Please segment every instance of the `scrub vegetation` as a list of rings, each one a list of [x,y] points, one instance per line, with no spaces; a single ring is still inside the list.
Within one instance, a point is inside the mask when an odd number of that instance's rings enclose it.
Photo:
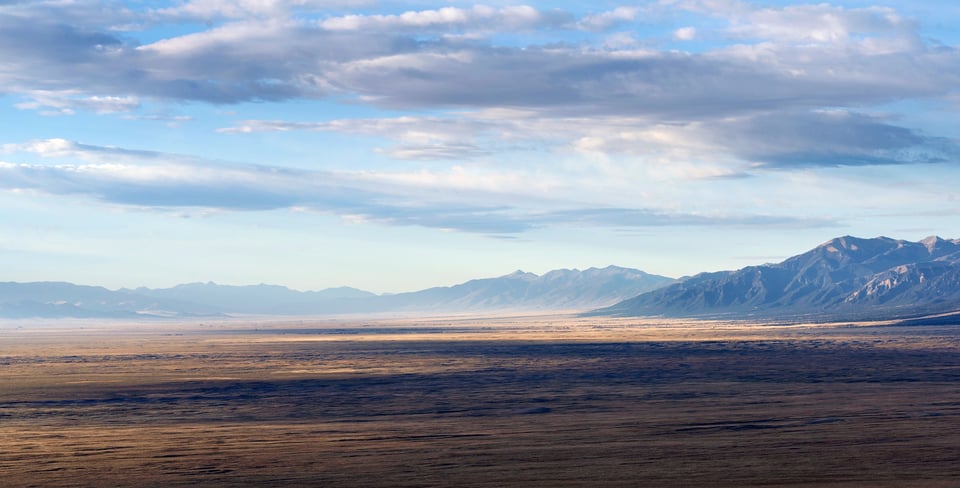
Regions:
[[[950,324],[904,326],[890,323],[778,325],[530,315],[514,317],[189,323],[158,325],[89,322],[0,323],[0,469],[3,486],[473,486],[924,486],[954,486],[960,474],[960,329]]]

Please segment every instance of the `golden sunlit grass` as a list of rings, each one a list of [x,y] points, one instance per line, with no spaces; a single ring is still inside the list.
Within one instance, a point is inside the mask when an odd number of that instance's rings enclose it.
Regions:
[[[79,322],[0,324],[0,469],[5,486],[770,486],[953,486],[960,474],[960,332],[953,326],[897,327],[886,324],[836,324],[761,326],[755,324],[520,315],[481,318],[457,317],[350,320],[264,320],[130,324]]]

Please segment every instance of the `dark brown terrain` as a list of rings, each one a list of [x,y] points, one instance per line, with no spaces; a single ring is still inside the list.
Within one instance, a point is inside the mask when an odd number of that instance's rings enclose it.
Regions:
[[[787,326],[534,316],[463,319],[176,324],[0,323],[0,486],[413,486],[649,486],[653,487],[784,486],[960,486],[960,326],[951,324],[904,326],[881,324]]]

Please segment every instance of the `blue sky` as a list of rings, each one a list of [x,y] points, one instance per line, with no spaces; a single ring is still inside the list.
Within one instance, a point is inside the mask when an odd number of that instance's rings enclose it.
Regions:
[[[960,7],[948,1],[749,2],[732,0],[662,0],[642,2],[391,2],[339,0],[31,1],[0,1],[0,261],[5,281],[60,280],[111,287],[164,286],[199,280],[235,284],[274,283],[307,290],[346,285],[378,292],[406,291],[512,272],[618,265],[674,276],[782,260],[836,236],[960,237],[960,55],[956,30]]]

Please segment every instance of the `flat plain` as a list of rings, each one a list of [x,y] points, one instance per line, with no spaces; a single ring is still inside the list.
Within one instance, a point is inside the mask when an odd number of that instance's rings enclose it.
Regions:
[[[186,323],[0,322],[0,486],[180,486],[464,487],[649,486],[653,487],[788,486],[960,486],[960,324],[901,326],[889,323],[784,325],[522,315],[479,318],[266,320],[258,319]]]

